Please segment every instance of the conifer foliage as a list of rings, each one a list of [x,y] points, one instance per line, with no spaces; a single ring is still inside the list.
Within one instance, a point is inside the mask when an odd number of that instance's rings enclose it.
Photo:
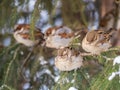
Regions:
[[[119,21],[120,13],[120,0],[0,0],[0,62],[0,90],[120,90],[120,47],[120,27],[120,19]]]

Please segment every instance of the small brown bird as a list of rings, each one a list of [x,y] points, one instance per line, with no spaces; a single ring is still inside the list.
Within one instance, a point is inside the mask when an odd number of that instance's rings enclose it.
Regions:
[[[74,35],[73,31],[69,28],[65,26],[61,26],[57,27],[53,27],[48,29],[47,30],[45,33],[46,46],[52,48],[56,48],[57,49],[62,47],[66,47],[69,46],[69,45],[72,40]]]
[[[58,54],[56,58],[55,56],[55,65],[59,70],[64,71],[70,71],[81,67],[83,63],[81,62],[83,62],[83,58],[80,54],[79,52],[72,48],[67,48],[69,47],[65,48],[62,48],[58,50]]]
[[[38,44],[42,44],[44,40],[44,35],[37,27],[34,31],[34,36],[35,40],[33,40],[29,37],[31,37],[30,34],[30,25],[28,24],[17,24],[16,26],[15,24],[14,30],[14,34],[13,32],[14,37],[18,43],[21,43],[25,45],[26,46],[30,47]]]
[[[87,52],[89,52],[93,54],[100,54],[102,52],[108,50],[111,46],[112,48],[112,37],[114,33],[113,31],[115,30],[111,30],[111,32],[106,32],[103,30],[91,30],[93,31],[89,31],[86,35],[82,42],[82,48]]]
[[[105,14],[105,15],[100,21],[100,28],[104,28],[105,30],[109,30],[111,28],[120,29],[120,0],[115,0],[114,3],[114,8],[112,10]]]

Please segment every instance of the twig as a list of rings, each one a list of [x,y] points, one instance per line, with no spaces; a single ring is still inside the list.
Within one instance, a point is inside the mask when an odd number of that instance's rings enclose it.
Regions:
[[[19,46],[14,53],[13,59],[11,61],[8,66],[5,77],[4,81],[4,85],[5,84],[8,77],[8,76],[10,69],[10,68],[16,57],[19,49]]]
[[[80,53],[81,56],[92,56],[96,54],[88,53]]]
[[[32,53],[32,50],[27,56],[24,61],[21,67],[25,67],[24,66],[28,60]]]
[[[9,90],[16,90],[10,87],[5,84],[3,84],[0,88],[0,90],[6,90],[3,88],[7,88]]]
[[[79,36],[74,37],[72,41],[70,42],[69,46],[74,45],[82,46],[81,45],[81,43],[74,43],[75,40],[81,37],[81,35],[77,35]]]
[[[32,50],[27,56],[24,61],[22,65],[21,66],[21,71],[20,69],[21,74],[25,80],[26,80],[26,79],[23,74],[22,72],[23,70],[24,65],[28,62],[29,58],[32,54]]]
[[[120,50],[119,46],[117,49],[117,47],[115,48],[111,48],[105,51],[105,52],[117,50]]]
[[[104,58],[108,61],[115,59],[113,58],[109,58],[105,56],[101,56]]]

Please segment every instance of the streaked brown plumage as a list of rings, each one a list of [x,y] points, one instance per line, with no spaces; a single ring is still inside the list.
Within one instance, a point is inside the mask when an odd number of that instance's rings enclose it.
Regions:
[[[74,48],[70,48],[66,47],[68,48],[62,48],[58,50],[58,54],[56,58],[55,56],[55,65],[59,70],[64,71],[70,71],[81,67],[83,63],[83,57],[81,56],[79,51],[72,49]]]
[[[69,46],[69,44],[72,40],[74,36],[74,35],[73,31],[69,28],[65,26],[59,26],[57,27],[53,27],[46,30],[45,35],[46,42],[46,46],[52,48],[56,48],[59,49],[57,48],[65,47]]]
[[[16,26],[15,24],[14,31],[14,37],[18,42],[23,44],[27,46],[32,46],[43,43],[44,41],[44,35],[41,31],[40,29],[36,28],[35,27],[34,34],[34,39],[36,40],[33,40],[31,39],[30,26],[29,24],[17,24]]]
[[[102,52],[108,50],[111,46],[112,48],[112,42],[114,31],[115,30],[108,31],[110,32],[106,32],[103,30],[95,30],[93,31],[89,31],[86,35],[82,42],[82,48],[87,52],[94,54],[100,54]]]

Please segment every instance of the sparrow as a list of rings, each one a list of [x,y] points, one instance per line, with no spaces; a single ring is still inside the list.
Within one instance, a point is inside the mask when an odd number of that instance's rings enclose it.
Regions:
[[[83,65],[83,57],[79,54],[81,53],[73,48],[68,47],[64,48],[58,49],[58,53],[56,57],[55,58],[55,66],[61,71],[69,71],[79,68]]]
[[[53,27],[46,30],[45,35],[46,46],[50,48],[54,48],[58,49],[64,47],[68,47],[74,36],[74,35],[73,31],[69,28],[65,26],[59,26],[57,27]]]
[[[100,28],[104,28],[105,30],[109,30],[111,28],[120,29],[120,0],[115,0],[114,3],[114,8],[107,13],[105,15],[100,21]]]
[[[111,41],[115,41],[113,39],[114,34],[114,30],[111,29],[111,31],[110,29],[108,33],[108,31],[106,32],[103,30],[93,30],[88,32],[84,38],[82,42],[82,47],[85,51],[90,53],[93,54],[100,54],[102,52],[108,50],[111,46],[112,48],[112,44],[113,42]]]
[[[44,35],[41,31],[40,29],[36,28],[35,27],[34,34],[34,39],[36,40],[32,40],[30,34],[30,24],[18,24],[14,26],[14,31],[13,35],[17,42],[25,45],[26,46],[30,47],[34,46],[38,44],[42,44],[44,41]]]

